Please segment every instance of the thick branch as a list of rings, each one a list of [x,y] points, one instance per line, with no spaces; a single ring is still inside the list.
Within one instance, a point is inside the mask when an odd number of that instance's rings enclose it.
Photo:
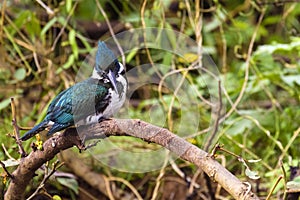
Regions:
[[[46,141],[43,146],[44,150],[41,151],[39,150],[32,152],[26,157],[22,158],[18,167],[12,174],[13,178],[12,178],[5,195],[4,199],[10,200],[10,199],[14,200],[18,200],[23,199],[23,195],[27,186],[32,178],[35,176],[35,171],[45,163],[50,160],[58,153],[62,150],[68,149],[77,144],[79,144],[79,138],[72,129],[65,130],[65,136],[62,134],[51,138]]]
[[[145,141],[155,143],[165,147],[182,158],[193,163],[203,170],[210,177],[219,184],[236,199],[259,199],[250,191],[248,192],[248,187],[233,175],[205,152],[164,128],[158,127],[139,120],[121,119],[112,119],[90,126],[84,128],[85,136],[85,140],[96,138],[102,138],[106,136],[116,136],[118,135],[138,137]],[[76,133],[76,129],[71,128],[66,130],[63,134],[55,136],[45,142],[43,151],[38,151],[32,152],[25,158],[23,158],[19,166],[12,174],[13,178],[5,195],[5,199],[21,199],[27,185],[34,175],[34,173],[42,164],[51,159],[60,151],[71,147],[75,145],[80,146],[80,140]]]

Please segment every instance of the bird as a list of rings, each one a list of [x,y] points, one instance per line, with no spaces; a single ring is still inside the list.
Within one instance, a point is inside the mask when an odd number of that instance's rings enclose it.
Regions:
[[[19,140],[23,141],[27,140],[43,130],[48,129],[47,137],[57,132],[65,129],[73,125],[78,126],[96,123],[111,117],[120,110],[124,103],[126,98],[126,93],[128,84],[126,79],[124,66],[117,60],[114,54],[106,45],[103,41],[98,41],[98,48],[96,53],[95,64],[92,75],[87,79],[74,85],[58,94],[49,105],[45,118],[22,136]]]

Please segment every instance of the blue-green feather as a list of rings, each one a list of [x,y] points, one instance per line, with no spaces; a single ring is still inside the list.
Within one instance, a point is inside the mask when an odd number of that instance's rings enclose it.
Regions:
[[[96,72],[100,75],[99,79],[90,78],[71,87],[58,94],[49,105],[45,119],[31,130],[24,134],[20,139],[22,140],[26,140],[38,133],[46,128],[51,127],[48,133],[49,135],[73,125],[77,122],[89,116],[102,113],[108,105],[110,101],[109,88],[113,87],[111,83],[104,81],[105,77],[101,77],[110,70],[116,74],[119,72],[120,67],[114,53],[108,48],[104,42],[99,41],[98,45],[98,49],[96,53],[95,66]]]
[[[113,52],[108,48],[104,42],[100,41],[98,43],[98,47],[96,55],[96,66],[95,66],[97,71],[100,72],[102,70],[106,70],[110,65],[116,61],[116,58]]]
[[[98,114],[104,111],[109,102],[108,93],[110,85],[102,82],[96,79],[90,78],[82,82],[80,82],[69,88],[65,90],[55,97],[48,107],[47,113],[45,119],[41,123],[37,125],[31,130],[24,134],[21,138],[21,140],[26,140],[46,128],[49,122],[55,122],[51,128],[48,133],[48,136],[56,132],[64,129],[70,126],[74,125],[74,121],[78,121],[85,118],[90,115]]]

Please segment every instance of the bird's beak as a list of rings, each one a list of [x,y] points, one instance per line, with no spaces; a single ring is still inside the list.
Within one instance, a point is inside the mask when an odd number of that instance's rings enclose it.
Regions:
[[[118,95],[119,93],[119,91],[118,91],[116,83],[117,83],[115,73],[113,71],[109,70],[108,75],[108,77],[114,89],[117,93]]]

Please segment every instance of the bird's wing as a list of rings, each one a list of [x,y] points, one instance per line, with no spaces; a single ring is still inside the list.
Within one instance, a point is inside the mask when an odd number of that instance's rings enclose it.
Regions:
[[[51,121],[61,124],[70,124],[69,126],[74,124],[74,120],[76,121],[93,114],[96,113],[102,112],[105,108],[109,101],[107,98],[108,90],[109,85],[104,83],[98,82],[100,80],[92,79],[87,79],[87,80],[76,84],[73,86],[62,92],[53,100],[49,106],[48,110],[47,115]]]
[[[47,115],[46,118],[55,123],[66,124],[67,124],[73,123],[72,108],[72,98],[69,98],[70,94],[72,94],[72,88],[74,87],[71,87],[67,89],[58,94],[50,104],[47,111]]]

